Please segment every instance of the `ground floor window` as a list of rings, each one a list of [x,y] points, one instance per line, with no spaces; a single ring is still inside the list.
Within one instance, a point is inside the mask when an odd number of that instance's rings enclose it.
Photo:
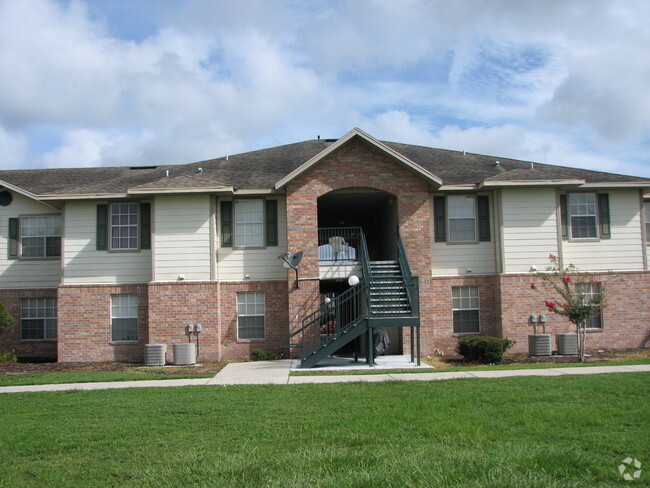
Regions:
[[[238,339],[264,339],[265,333],[265,298],[263,292],[237,292]]]
[[[576,283],[577,291],[584,296],[584,302],[589,303],[597,295],[599,295],[601,291],[599,283]],[[586,324],[586,329],[602,329],[602,312],[600,309],[598,312],[587,319]]]
[[[57,340],[57,302],[56,298],[26,298],[21,300],[21,340]]]
[[[458,287],[452,287],[453,315],[453,332],[458,334],[475,333],[479,333],[480,326],[479,319],[479,291],[477,286],[460,286]]]
[[[129,341],[138,341],[138,295],[113,295],[111,298],[112,342]]]

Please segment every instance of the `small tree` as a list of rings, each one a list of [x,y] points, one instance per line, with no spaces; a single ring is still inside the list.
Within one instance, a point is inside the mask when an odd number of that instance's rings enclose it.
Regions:
[[[545,305],[549,310],[559,315],[567,317],[575,326],[578,339],[578,356],[580,362],[584,362],[585,356],[586,328],[587,319],[600,311],[603,306],[604,296],[604,289],[603,284],[589,273],[579,272],[575,266],[571,264],[565,267],[561,265],[558,257],[549,253],[550,266],[544,272],[536,273],[543,281],[547,285],[557,293],[563,301],[554,301],[546,300]],[[590,300],[585,300],[584,289],[586,285],[598,285],[598,293],[591,295]],[[533,283],[532,288],[536,288]]]
[[[0,334],[9,328],[13,327],[15,324],[15,319],[9,312],[3,302],[0,302]]]

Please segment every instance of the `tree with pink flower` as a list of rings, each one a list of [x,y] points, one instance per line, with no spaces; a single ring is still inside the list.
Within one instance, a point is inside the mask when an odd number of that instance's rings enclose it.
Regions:
[[[575,325],[578,339],[578,355],[580,362],[584,362],[585,356],[586,328],[587,319],[600,311],[604,305],[604,286],[589,273],[581,272],[573,265],[562,266],[561,262],[558,256],[549,253],[550,266],[545,271],[536,274],[544,281],[545,288],[553,290],[559,295],[560,300],[556,301],[546,300],[545,305],[549,311],[568,318]],[[598,293],[592,294],[586,299],[583,291],[588,284],[597,285]],[[537,289],[533,283],[530,288]]]

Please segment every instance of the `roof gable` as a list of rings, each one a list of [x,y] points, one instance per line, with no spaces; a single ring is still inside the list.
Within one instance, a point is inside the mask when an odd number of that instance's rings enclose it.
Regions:
[[[391,158],[420,175],[437,187],[442,184],[440,178],[388,146],[359,129],[355,128],[339,139],[334,143],[310,159],[281,179],[275,185],[275,189],[279,189],[283,187],[288,183],[346,144],[354,138],[360,138],[374,147],[385,153]]]

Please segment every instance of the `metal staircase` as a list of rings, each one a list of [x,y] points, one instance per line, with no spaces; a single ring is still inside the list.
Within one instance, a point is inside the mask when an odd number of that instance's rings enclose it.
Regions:
[[[414,338],[417,331],[417,356],[419,365],[419,290],[417,277],[412,276],[401,238],[398,231],[397,236],[398,259],[389,261],[369,261],[364,234],[359,235],[359,253],[364,276],[360,282],[336,297],[302,320],[302,326],[289,336],[289,341],[295,345],[299,344],[302,351],[301,368],[307,368],[314,366],[321,360],[367,332],[369,346],[373,343],[373,329],[387,327],[411,327],[411,355],[415,358]],[[368,346],[367,362],[373,363],[373,348]]]

